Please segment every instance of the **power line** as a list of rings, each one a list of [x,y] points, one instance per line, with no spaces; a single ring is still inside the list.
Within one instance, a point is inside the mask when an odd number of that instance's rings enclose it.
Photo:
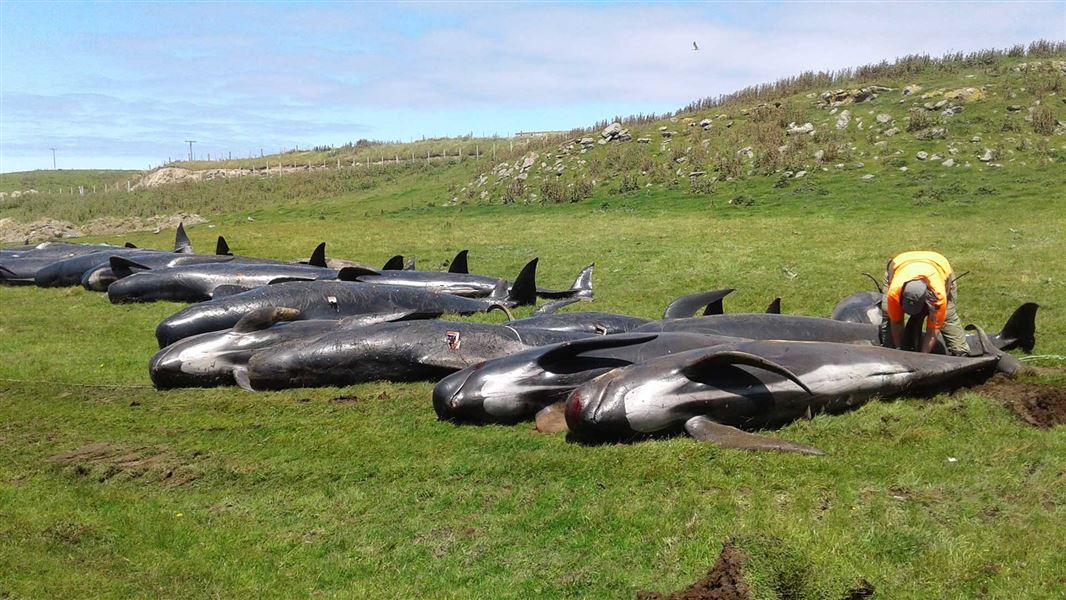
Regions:
[[[189,144],[189,161],[192,162],[193,158],[193,154],[192,145],[197,142],[194,140],[185,140],[185,142]]]
[[[57,149],[53,147],[49,149],[52,151],[53,159],[53,170],[56,170],[56,151]]]

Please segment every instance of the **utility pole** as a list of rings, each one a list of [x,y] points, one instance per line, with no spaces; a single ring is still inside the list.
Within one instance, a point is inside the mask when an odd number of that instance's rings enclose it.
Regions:
[[[52,152],[53,158],[53,170],[56,170],[56,148],[49,148]]]
[[[193,154],[192,145],[197,142],[194,140],[185,140],[185,142],[189,144],[189,161],[192,162],[193,158]]]

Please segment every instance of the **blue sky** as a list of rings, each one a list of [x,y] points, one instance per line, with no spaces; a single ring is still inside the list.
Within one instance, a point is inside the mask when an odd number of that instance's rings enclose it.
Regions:
[[[4,1],[0,3],[0,172],[51,168],[51,147],[56,147],[59,168],[144,168],[187,153],[186,139],[194,139],[196,157],[272,152],[282,149],[369,139],[405,140],[444,135],[505,135],[522,130],[567,129],[618,115],[673,110],[693,100],[803,71],[842,68],[918,52],[938,54],[1066,37],[1066,2],[941,3],[431,3],[70,3]]]

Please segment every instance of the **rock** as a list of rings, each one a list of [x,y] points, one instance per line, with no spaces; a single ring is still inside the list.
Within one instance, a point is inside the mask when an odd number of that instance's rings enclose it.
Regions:
[[[893,127],[883,132],[885,136],[891,137],[897,135],[901,131],[898,127]]]
[[[1019,112],[1024,109],[1023,108],[1022,106],[1018,105],[1008,105],[1006,109],[1009,112]],[[1063,101],[1066,102],[1066,98],[1063,98]]]
[[[941,163],[943,167],[952,167],[956,164],[953,158],[949,158]]]
[[[737,151],[737,155],[741,155],[746,157],[750,159],[753,158],[754,153],[753,152],[753,148],[750,146],[741,149]]]
[[[837,119],[835,125],[838,130],[846,129],[851,119],[851,114],[849,110],[845,110],[840,113]]]
[[[948,104],[948,100],[944,99],[941,100],[932,105],[933,106],[933,110],[939,110],[946,106]]]
[[[866,174],[861,177],[861,180],[866,181],[870,181],[874,179],[874,174]]]
[[[601,138],[598,142],[599,145],[605,145],[610,140],[603,138]]]
[[[979,88],[969,87],[965,87],[943,93],[946,98],[958,100],[969,103],[981,100],[985,97],[985,92]]]
[[[596,142],[593,138],[589,137],[584,137],[579,140],[579,144],[583,145],[584,146],[588,146],[592,145]]]
[[[920,151],[916,153],[916,159],[919,160],[923,161],[928,159],[930,155],[926,152],[924,151]]]
[[[696,170],[698,171],[691,171],[688,176],[691,177],[699,177],[704,175],[706,173],[703,171]]]
[[[787,129],[787,133],[792,135],[805,134],[815,134],[815,129],[812,123],[808,122],[803,124],[802,126],[797,126],[794,122],[789,124]]]
[[[613,122],[601,131],[601,137],[609,140],[614,138],[621,134],[623,129],[621,123],[617,122]]]
[[[707,118],[705,118],[699,122],[699,126],[705,129],[707,129],[711,127],[713,123],[711,119]]]
[[[875,118],[877,123],[884,124],[890,123],[893,120],[891,115],[884,113],[879,113]]]
[[[641,137],[636,139],[637,144],[647,144],[651,142],[651,138]]]
[[[929,157],[929,160],[934,161],[938,161],[942,159],[943,157],[938,154],[934,154]]]
[[[820,150],[815,151],[814,155],[814,159],[819,162],[822,162],[823,159],[825,154],[824,150],[818,149]]]
[[[941,112],[942,117],[948,118],[953,116],[963,111],[963,106],[949,106]]]
[[[803,170],[796,172],[793,177],[796,179],[802,178],[806,176],[807,175],[807,171]]]
[[[658,131],[662,132],[667,130],[668,128],[665,126],[660,126],[658,129]]]
[[[994,153],[992,149],[986,148],[985,147],[984,152],[977,158],[982,162],[991,162],[994,158]]]
[[[946,129],[942,127],[935,127],[920,131],[915,134],[915,139],[924,140],[945,139],[947,135]]]
[[[981,136],[975,135],[970,139],[971,143],[980,143],[982,140]]]
[[[902,95],[907,96],[919,92],[923,89],[921,86],[914,84],[905,86],[902,90]]]
[[[660,132],[661,136],[665,138],[672,138],[673,135],[675,135],[675,132],[668,130],[663,130],[661,131]]]
[[[874,144],[875,148],[876,148],[883,151],[887,149],[889,145],[887,141],[879,141]]]
[[[520,169],[523,172],[528,171],[536,162],[538,158],[538,154],[534,152],[525,157],[522,162]]]

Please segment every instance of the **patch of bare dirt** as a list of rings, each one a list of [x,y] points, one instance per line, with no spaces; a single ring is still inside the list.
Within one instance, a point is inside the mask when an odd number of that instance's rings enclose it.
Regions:
[[[189,461],[184,460],[166,448],[134,447],[122,447],[109,442],[98,442],[83,446],[74,450],[52,456],[49,460],[74,476],[93,479],[101,483],[114,479],[121,480],[139,480],[162,483],[171,486],[183,486],[200,478],[200,474]]]
[[[995,398],[1003,402],[1024,421],[1035,427],[1046,429],[1066,424],[1066,387],[1001,379],[997,378],[969,390],[973,392]]]
[[[864,579],[855,587],[847,591],[844,596],[843,600],[864,600],[873,596],[875,591],[874,586]]]
[[[48,218],[42,219],[28,223],[22,223],[10,218],[2,218],[0,222],[0,243],[30,243],[58,238],[77,237],[84,235],[72,223]]]
[[[207,222],[206,219],[194,213],[179,212],[171,215],[158,215],[145,218],[135,217],[104,217],[92,220],[80,226],[76,226],[70,222],[47,218],[28,223],[22,223],[9,218],[0,219],[0,243],[23,243],[27,244],[61,238],[71,238],[92,235],[111,235],[139,231],[153,231],[157,233],[166,230],[175,230],[180,223],[190,226]]]
[[[666,595],[650,592],[641,592],[637,594],[639,600],[751,600],[752,596],[742,574],[742,570],[747,558],[743,551],[736,547],[730,539],[726,539],[719,557],[707,575],[689,587]]]

